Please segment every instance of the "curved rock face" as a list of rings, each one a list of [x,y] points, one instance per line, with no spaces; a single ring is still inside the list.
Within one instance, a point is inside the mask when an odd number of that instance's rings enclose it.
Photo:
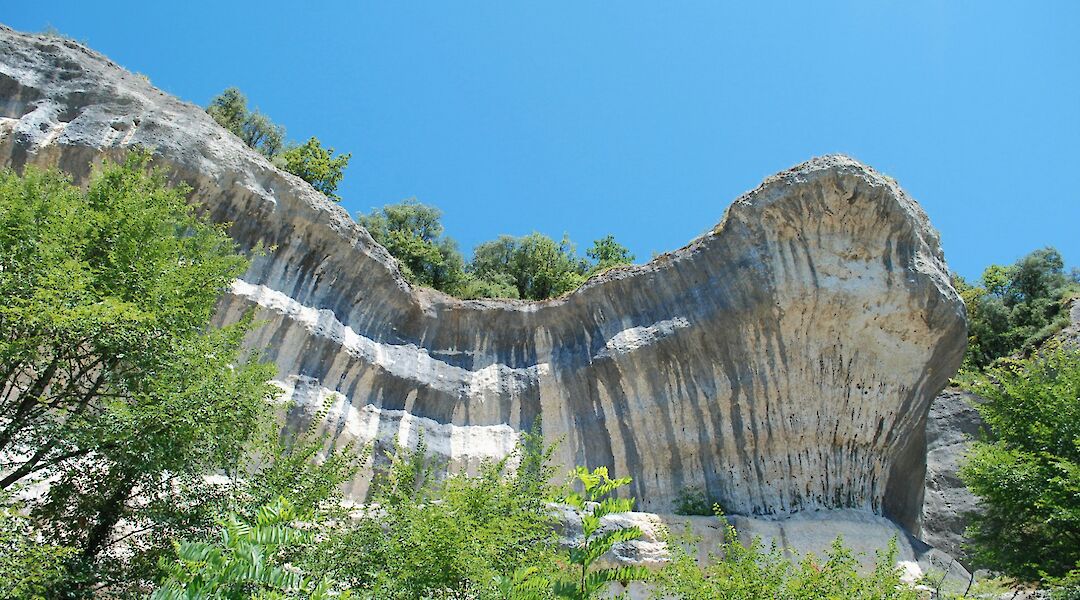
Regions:
[[[279,171],[213,122],[199,107],[178,101],[77,43],[0,29],[0,163],[20,168],[26,164],[58,165],[81,181],[92,162],[134,145],[147,146],[219,221],[232,222],[231,232],[244,248],[269,247],[223,300],[217,320],[228,323],[253,306],[266,324],[249,339],[277,363],[283,388],[298,401],[290,420],[301,421],[325,401],[332,405],[324,426],[338,439],[408,439],[423,429],[430,447],[464,468],[511,451],[518,431],[538,422],[547,438],[561,441],[556,459],[564,464],[606,465],[635,479],[630,492],[645,510],[666,511],[682,487],[700,484],[732,514],[779,515],[820,508],[855,508],[886,515],[913,530],[920,515],[925,464],[925,422],[928,405],[960,363],[966,333],[962,302],[951,286],[937,237],[921,208],[890,179],[844,156],[820,157],[769,179],[731,204],[717,227],[685,247],[640,266],[610,270],[567,296],[543,302],[463,301],[405,283],[391,257],[340,209],[296,177]],[[360,480],[352,492],[362,496],[366,485]]]

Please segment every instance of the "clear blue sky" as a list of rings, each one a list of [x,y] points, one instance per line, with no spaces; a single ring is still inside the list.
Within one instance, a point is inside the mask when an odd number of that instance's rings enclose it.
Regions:
[[[237,86],[299,141],[311,135],[354,155],[340,192],[350,213],[410,197],[443,208],[445,225],[467,254],[476,243],[503,233],[569,233],[583,251],[591,240],[612,232],[644,261],[653,252],[677,248],[718,221],[729,202],[770,174],[824,153],[845,152],[893,176],[920,201],[943,236],[947,260],[962,275],[975,278],[988,263],[1008,263],[1038,246],[1055,245],[1072,266],[1080,260],[1080,2],[893,1],[809,2],[369,2],[33,2],[5,2],[0,21],[23,31],[51,26],[91,46],[181,98],[203,104],[227,86]]]

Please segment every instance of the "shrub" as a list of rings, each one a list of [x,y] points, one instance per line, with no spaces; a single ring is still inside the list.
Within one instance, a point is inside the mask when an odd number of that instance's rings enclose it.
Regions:
[[[979,498],[983,512],[974,516],[968,533],[973,541],[976,563],[1030,581],[1046,575],[1059,577],[1080,566],[1080,353],[1058,348],[1024,360],[1006,361],[975,378],[968,388],[987,400],[976,407],[991,431],[991,441],[976,441],[959,473],[966,484]]]
[[[915,590],[901,582],[900,572],[896,567],[896,540],[878,554],[875,568],[868,574],[860,574],[859,562],[838,536],[824,560],[809,553],[797,561],[787,557],[783,551],[774,545],[766,549],[756,537],[747,547],[742,545],[735,530],[722,515],[717,514],[725,532],[723,540],[714,555],[715,563],[699,567],[695,558],[698,540],[685,535],[670,535],[668,541],[672,559],[653,579],[655,597],[672,598],[683,600],[711,600],[717,598],[740,600],[767,598],[781,600],[839,599],[862,600],[915,600],[918,596]]]
[[[641,581],[648,579],[648,571],[643,567],[626,566],[607,568],[596,568],[595,563],[618,543],[634,540],[642,536],[641,529],[635,526],[611,529],[601,532],[601,519],[608,515],[632,511],[634,500],[610,497],[617,489],[630,483],[630,478],[610,479],[606,467],[598,467],[590,472],[587,468],[578,466],[573,475],[583,488],[582,493],[572,492],[562,498],[563,503],[570,505],[578,511],[582,522],[582,543],[569,549],[567,574],[573,577],[556,582],[555,591],[559,597],[575,600],[585,600],[599,596],[611,582]]]
[[[710,516],[714,514],[713,506],[715,503],[710,501],[705,492],[703,487],[696,485],[692,485],[680,489],[676,496],[673,512],[678,515],[697,516]]]
[[[321,600],[331,597],[332,582],[327,579],[316,580],[285,564],[281,552],[309,540],[311,534],[296,527],[294,523],[300,516],[290,502],[282,498],[273,503],[259,508],[252,523],[231,515],[220,521],[220,541],[216,543],[188,541],[175,543],[176,557],[172,560],[162,560],[161,567],[166,575],[163,584],[153,592],[152,600],[183,600],[191,598],[281,598]],[[337,598],[347,598],[352,594],[332,594]]]
[[[548,483],[553,473],[546,463],[552,449],[544,447],[538,435],[525,434],[516,454],[520,466],[511,470],[509,460],[485,463],[476,475],[458,473],[441,480],[434,477],[434,469],[422,438],[413,450],[396,444],[387,454],[389,464],[382,467],[373,483],[372,500],[352,524],[336,526],[318,545],[305,554],[301,563],[309,572],[325,574],[365,595],[382,600],[466,594],[472,597],[495,598],[508,586],[524,593],[529,589],[542,589],[555,568],[553,515],[546,504],[555,491]]]

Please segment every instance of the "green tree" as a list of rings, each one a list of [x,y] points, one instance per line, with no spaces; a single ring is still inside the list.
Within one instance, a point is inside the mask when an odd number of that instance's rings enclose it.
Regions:
[[[367,214],[358,215],[357,222],[365,227],[375,240],[386,248],[397,260],[403,275],[411,283],[427,286],[452,294],[459,293],[465,281],[464,261],[454,240],[444,235],[444,229],[441,223],[441,211],[434,207],[422,204],[412,198],[399,203],[386,205]]]
[[[965,369],[981,369],[997,359],[1020,351],[1029,352],[1044,340],[1067,324],[1068,316],[1063,308],[1068,300],[1079,292],[1080,288],[1064,271],[1064,263],[1060,254],[1054,248],[1044,248],[1031,253],[1010,266],[991,265],[984,272],[978,285],[971,285],[956,276],[954,282],[966,305],[969,323],[969,341],[965,362]]]
[[[56,596],[78,594],[91,588],[125,583],[125,571],[143,556],[132,543],[167,528],[167,507],[187,504],[176,497],[176,489],[234,463],[252,434],[272,418],[272,369],[240,346],[250,319],[224,329],[208,328],[218,297],[248,265],[222,226],[208,224],[186,200],[187,189],[167,187],[163,174],[148,170],[149,153],[134,152],[122,165],[108,163],[93,176],[85,192],[69,184],[58,172],[27,169],[23,177],[9,171],[0,173],[0,366],[0,452],[13,458],[0,471],[0,488],[49,480],[47,494],[32,506],[31,517],[48,542],[78,550],[68,562],[72,587],[54,592]]]
[[[983,511],[973,516],[968,533],[973,542],[977,563],[1022,579],[1034,580],[1044,575],[1059,577],[1080,566],[1080,352],[1051,348],[1029,359],[999,363],[975,379],[968,389],[987,400],[976,406],[991,432],[991,440],[975,442],[960,473],[967,486],[979,497]]]
[[[306,143],[298,145],[291,145],[273,159],[274,164],[308,182],[316,189],[335,201],[340,201],[340,197],[336,195],[336,189],[343,177],[343,173],[351,157],[351,153],[334,156],[335,148],[324,148],[316,137],[312,136]]]
[[[495,240],[483,243],[476,247],[469,271],[477,279],[495,281],[499,278],[508,278],[516,288],[520,299],[541,300],[557,296],[576,289],[585,280],[589,267],[588,263],[576,256],[574,246],[566,236],[558,243],[538,231],[523,237],[501,236]]]
[[[238,88],[233,87],[225,90],[212,100],[206,111],[217,123],[238,137],[242,137],[242,131],[249,114],[246,98]]]
[[[47,600],[49,591],[67,578],[66,562],[77,553],[77,549],[40,542],[37,538],[37,533],[28,519],[21,514],[8,498],[2,498],[0,504],[0,597],[16,600]]]
[[[519,299],[519,292],[508,273],[491,273],[482,278],[466,272],[463,282],[454,295],[464,299],[501,298],[506,299]]]
[[[508,460],[484,463],[477,474],[456,473],[442,479],[436,478],[437,465],[428,454],[422,437],[413,450],[396,444],[386,454],[374,477],[370,504],[347,526],[338,526],[300,563],[308,572],[325,574],[355,590],[363,590],[379,600],[448,597],[506,598],[499,590],[510,589],[514,598],[542,595],[555,568],[553,516],[547,502],[555,494],[549,483],[553,473],[548,463],[551,453],[537,433],[525,434],[515,454],[516,470]]]
[[[236,587],[250,588],[261,584],[268,594],[283,593],[288,597],[318,597],[320,586],[326,589],[325,578],[301,577],[297,587],[282,586],[280,580],[270,577],[278,566],[294,561],[317,542],[310,531],[349,519],[342,490],[370,456],[370,445],[358,450],[350,444],[335,448],[318,429],[330,407],[330,398],[321,409],[310,415],[308,428],[284,431],[282,436],[274,426],[252,440],[248,449],[239,459],[227,482],[213,486],[188,485],[176,495],[188,507],[164,513],[174,525],[166,530],[166,545],[153,553],[143,552],[147,563],[152,557],[154,572],[167,583],[155,593],[167,596],[182,591],[186,597],[229,597],[225,592]],[[280,543],[259,528],[286,529],[287,543]],[[303,521],[308,527],[297,531],[292,521]],[[246,548],[253,542],[257,547],[254,553]],[[216,541],[223,535],[224,548]],[[250,523],[252,533],[243,533]]]
[[[563,294],[580,286],[588,275],[619,264],[630,264],[634,257],[610,235],[595,241],[587,255],[597,263],[593,265],[575,255],[574,246],[566,236],[559,243],[537,232],[520,238],[505,235],[475,247],[473,260],[466,265],[453,239],[445,235],[439,210],[411,199],[357,215],[357,221],[397,259],[403,275],[412,283],[431,287],[464,299],[501,298],[540,300]]]
[[[604,532],[601,528],[601,518],[612,514],[633,511],[634,500],[610,497],[617,489],[630,483],[632,478],[610,479],[606,467],[599,467],[590,472],[587,468],[578,466],[573,475],[582,484],[583,492],[572,492],[563,497],[563,502],[579,511],[582,522],[582,543],[569,549],[569,563],[575,579],[557,582],[555,591],[561,597],[577,600],[586,600],[597,597],[611,582],[641,581],[648,579],[648,571],[643,567],[626,566],[610,568],[594,568],[595,563],[618,543],[634,540],[642,536],[641,529],[635,526],[609,529]]]
[[[274,123],[265,115],[257,110],[250,111],[247,106],[247,99],[236,87],[225,90],[211,101],[207,111],[220,125],[241,139],[245,144],[261,153],[268,158],[273,158],[280,153],[284,144],[285,128]]]
[[[587,250],[586,255],[596,262],[589,273],[597,273],[619,265],[632,264],[636,258],[627,248],[616,241],[613,235],[609,235],[594,241],[592,246]]]
[[[284,127],[275,123],[267,116],[258,110],[249,110],[246,98],[240,90],[234,87],[227,89],[213,99],[206,111],[217,123],[238,137],[247,145],[263,154],[279,168],[300,177],[329,198],[339,202],[336,191],[351,157],[349,153],[334,156],[335,150],[331,148],[324,148],[319,140],[313,136],[303,144],[285,143],[286,132]]]

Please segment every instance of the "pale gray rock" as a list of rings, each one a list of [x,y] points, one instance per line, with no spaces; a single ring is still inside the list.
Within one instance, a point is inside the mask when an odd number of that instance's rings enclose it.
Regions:
[[[969,566],[969,554],[963,547],[968,541],[964,534],[970,515],[978,510],[978,499],[970,492],[959,477],[959,467],[973,439],[978,439],[986,427],[975,407],[981,400],[978,396],[956,388],[949,388],[936,397],[932,403],[927,424],[927,438],[928,442],[926,486],[920,538],[930,545],[947,553]]]
[[[323,427],[340,441],[426,436],[454,466],[467,467],[508,452],[515,433],[538,421],[547,439],[562,441],[555,459],[562,465],[604,465],[635,480],[628,490],[645,510],[667,511],[680,488],[699,484],[730,513],[775,518],[822,509],[849,509],[887,517],[915,532],[921,514],[929,404],[958,366],[966,340],[963,304],[951,285],[938,237],[921,208],[891,179],[843,155],[817,158],[768,179],[732,203],[717,226],[685,247],[641,265],[607,271],[567,296],[542,302],[462,301],[405,283],[392,257],[341,209],[299,179],[278,169],[213,122],[200,107],[179,101],[81,45],[57,38],[22,34],[0,29],[0,166],[56,165],[83,182],[92,164],[136,145],[151,148],[176,181],[186,182],[214,220],[232,223],[230,232],[243,248],[267,247],[221,303],[216,322],[227,323],[252,307],[266,324],[248,339],[278,365],[280,385],[298,401],[289,425],[302,425],[322,401],[332,405]],[[363,497],[367,483],[361,478],[351,492]]]

